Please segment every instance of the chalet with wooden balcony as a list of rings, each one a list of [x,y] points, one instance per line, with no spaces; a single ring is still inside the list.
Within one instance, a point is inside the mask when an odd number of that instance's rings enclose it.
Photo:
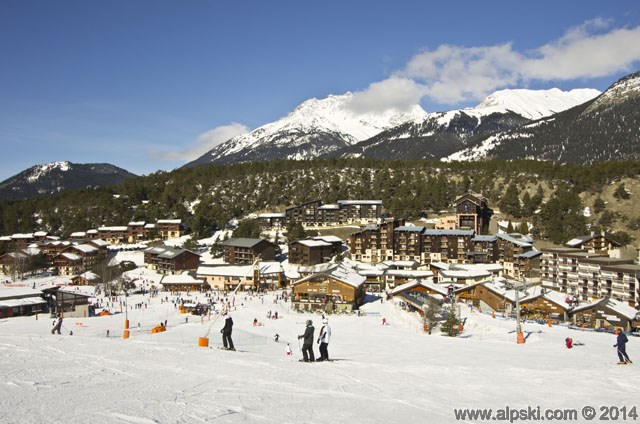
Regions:
[[[435,261],[438,262],[442,261],[452,263],[465,263],[467,252],[473,249],[474,244],[473,240],[475,232],[472,230],[459,229],[455,230],[448,230],[426,229],[420,235],[421,241],[420,246],[421,250],[419,258],[420,263],[424,264],[428,264]]]
[[[106,241],[110,244],[115,245],[128,242],[128,226],[102,226],[97,229],[98,233],[98,238]]]
[[[310,266],[330,261],[335,255],[340,253],[342,249],[342,242],[339,238],[337,243],[333,243],[326,241],[321,237],[316,238],[296,241],[289,243],[288,248],[288,255],[289,263]]]
[[[162,246],[157,247],[150,247],[144,251],[144,261],[148,268],[152,269],[161,274],[179,274],[185,271],[196,271],[200,264],[200,255],[185,249]]]
[[[81,274],[85,269],[83,263],[83,257],[75,253],[65,251],[55,256],[52,261],[53,267],[55,267],[59,275],[64,276],[71,276]]]
[[[276,245],[264,239],[254,238],[232,238],[221,242],[224,252],[224,261],[229,264],[252,264],[256,258],[260,257],[261,260],[267,261],[271,261],[275,260],[276,252]]]
[[[486,234],[489,228],[489,223],[494,211],[488,207],[488,200],[480,195],[468,193],[455,200],[455,208],[458,224],[457,228],[473,230],[477,234]]]
[[[162,240],[181,237],[184,232],[184,226],[180,219],[162,219],[157,221],[156,225],[156,229],[157,233]]]
[[[337,203],[340,217],[339,222],[342,224],[358,224],[377,223],[382,215],[382,200],[339,200]]]
[[[315,200],[296,206],[290,207],[285,210],[286,219],[287,223],[295,222],[307,226],[312,226],[316,224],[317,220],[317,210],[322,204],[320,200]]]
[[[262,229],[268,229],[272,228],[277,229],[286,227],[286,213],[260,213],[257,218],[258,224]]]
[[[327,313],[332,313],[340,311],[349,311],[357,309],[363,304],[365,294],[364,287],[365,278],[352,269],[345,267],[341,263],[326,270],[301,279],[292,284],[292,304],[294,309],[308,311],[321,311]]]
[[[589,252],[589,253],[609,255],[612,251],[619,249],[621,247],[620,243],[613,241],[603,232],[598,233],[592,232],[590,235],[577,237],[567,242],[565,246],[569,248],[577,248]]]
[[[609,298],[603,298],[591,303],[575,307],[570,312],[570,316],[573,321],[574,325],[580,326],[584,325],[586,328],[603,329],[613,330],[617,328],[626,331],[637,330],[640,326],[640,316],[638,310],[624,302]]]
[[[128,243],[136,243],[140,241],[147,240],[147,233],[146,222],[142,221],[133,221],[128,223],[127,227],[128,231]]]

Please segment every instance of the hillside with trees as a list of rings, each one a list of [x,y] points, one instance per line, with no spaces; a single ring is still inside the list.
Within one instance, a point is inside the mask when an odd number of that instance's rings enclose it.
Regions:
[[[214,165],[163,172],[128,180],[117,185],[67,192],[42,198],[0,203],[0,235],[41,230],[65,237],[75,231],[84,231],[104,225],[125,225],[131,221],[154,222],[158,219],[179,218],[198,237],[209,237],[215,230],[224,228],[231,219],[241,219],[255,213],[283,211],[287,207],[318,199],[329,204],[342,199],[381,199],[387,215],[413,220],[451,211],[454,199],[470,190],[489,198],[491,208],[501,212],[503,218],[527,224],[536,239],[560,243],[593,230],[606,230],[625,245],[640,239],[640,212],[634,206],[640,183],[640,161],[606,162],[589,165],[563,165],[537,161],[514,161],[452,162],[357,159],[319,159],[309,161],[275,161],[229,165]]]

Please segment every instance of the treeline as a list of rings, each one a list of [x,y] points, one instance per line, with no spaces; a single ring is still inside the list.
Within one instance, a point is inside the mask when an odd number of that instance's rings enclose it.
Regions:
[[[252,213],[284,211],[286,207],[317,199],[329,204],[341,199],[380,199],[389,215],[410,219],[420,218],[442,210],[451,210],[453,202],[457,197],[470,191],[480,193],[489,199],[491,205],[498,205],[515,218],[527,220],[535,226],[539,237],[561,242],[576,235],[583,235],[589,223],[583,215],[579,195],[584,192],[599,193],[604,186],[625,178],[634,178],[640,175],[640,161],[597,163],[589,166],[555,164],[535,161],[493,161],[446,163],[434,161],[422,161],[358,159],[334,159],[303,161],[279,160],[255,163],[227,165],[213,165],[158,173],[128,180],[118,185],[63,193],[50,197],[0,203],[0,235],[42,230],[65,237],[76,231],[84,231],[104,225],[125,225],[131,221],[154,222],[158,219],[179,218],[199,237],[207,237],[214,231],[223,227],[233,218],[242,218]],[[565,222],[555,222],[564,217]]]

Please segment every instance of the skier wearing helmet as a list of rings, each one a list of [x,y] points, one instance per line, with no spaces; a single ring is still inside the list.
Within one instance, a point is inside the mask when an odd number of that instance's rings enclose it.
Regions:
[[[313,326],[312,320],[306,320],[306,326],[304,334],[298,336],[298,339],[303,339],[302,351],[303,355],[303,362],[314,362],[315,358],[313,350],[313,344],[314,332],[315,330]]]

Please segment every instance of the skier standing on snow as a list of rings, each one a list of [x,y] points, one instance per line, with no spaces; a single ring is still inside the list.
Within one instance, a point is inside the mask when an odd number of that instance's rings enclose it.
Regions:
[[[304,334],[298,336],[298,339],[303,339],[302,354],[303,352],[303,362],[314,362],[315,358],[313,350],[313,344],[314,332],[315,330],[313,326],[312,320],[306,320],[306,326]]]
[[[622,331],[620,331],[617,337],[617,343],[613,346],[617,348],[617,352],[619,359],[619,364],[633,363],[629,358],[628,354],[626,352],[626,344],[628,341],[626,334]]]
[[[220,331],[223,336],[223,345],[225,349],[235,351],[233,342],[231,338],[233,323],[231,316],[226,312],[224,313],[225,319],[225,323],[224,327]]]
[[[61,316],[58,320],[58,321],[53,328],[51,332],[51,334],[55,334],[56,333],[60,335],[61,333],[61,328],[63,320]]]
[[[328,350],[328,345],[330,340],[331,334],[331,328],[328,323],[328,321],[325,317],[322,322],[323,322],[323,326],[321,327],[317,341],[320,345],[319,349],[320,351],[320,357],[318,361],[329,361]]]

